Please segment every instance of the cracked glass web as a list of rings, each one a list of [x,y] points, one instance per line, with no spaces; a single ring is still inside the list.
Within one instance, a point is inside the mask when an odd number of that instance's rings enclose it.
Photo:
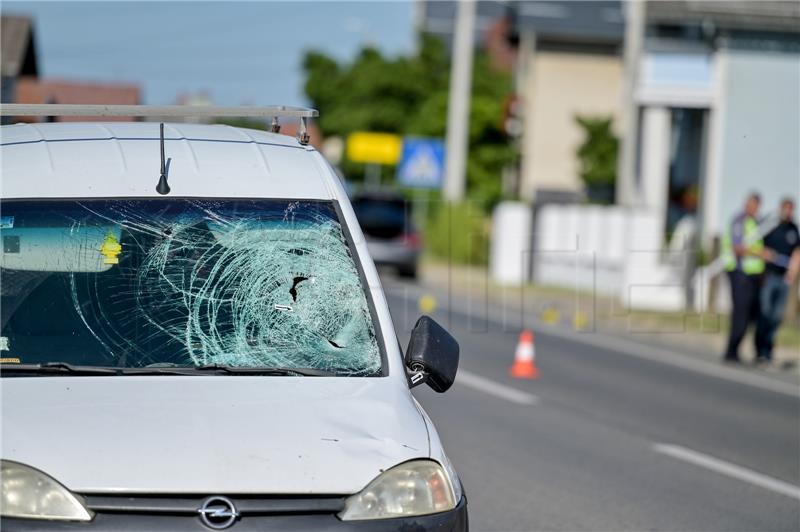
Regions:
[[[351,375],[369,375],[381,371],[381,357],[364,289],[332,204],[326,202],[238,200],[169,200],[3,202],[3,218],[13,220],[13,227],[2,227],[3,237],[18,246],[12,254],[4,250],[2,266],[2,337],[7,338],[12,354],[25,362],[61,361],[129,367],[156,365],[220,365],[323,369]]]

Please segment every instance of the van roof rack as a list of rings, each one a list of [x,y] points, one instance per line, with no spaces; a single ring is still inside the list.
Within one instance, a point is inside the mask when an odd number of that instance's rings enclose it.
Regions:
[[[308,132],[308,118],[319,117],[318,111],[310,108],[287,106],[215,106],[155,105],[40,104],[1,104],[0,109],[0,116],[46,116],[50,117],[63,116],[120,116],[174,118],[199,118],[242,117],[271,118],[271,131],[277,133],[280,129],[279,118],[297,118],[300,122],[297,138],[301,144],[308,145],[310,138]]]

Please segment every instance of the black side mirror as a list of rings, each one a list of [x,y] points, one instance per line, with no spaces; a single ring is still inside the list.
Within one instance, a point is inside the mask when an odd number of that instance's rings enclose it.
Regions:
[[[434,390],[439,393],[445,392],[454,382],[457,371],[459,359],[459,346],[456,340],[441,326],[428,316],[421,316],[413,328],[405,357],[405,363],[411,373],[409,377],[411,386],[415,386],[425,382]]]

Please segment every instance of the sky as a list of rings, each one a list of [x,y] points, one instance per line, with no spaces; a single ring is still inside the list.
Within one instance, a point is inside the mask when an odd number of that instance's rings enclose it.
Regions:
[[[0,8],[4,14],[27,14],[34,17],[40,78],[136,83],[141,87],[143,104],[172,104],[180,93],[208,92],[214,105],[304,105],[302,58],[307,49],[320,49],[339,60],[350,61],[364,43],[374,45],[387,55],[409,54],[414,50],[414,2],[145,2],[109,1],[87,2],[49,1],[3,1]]]

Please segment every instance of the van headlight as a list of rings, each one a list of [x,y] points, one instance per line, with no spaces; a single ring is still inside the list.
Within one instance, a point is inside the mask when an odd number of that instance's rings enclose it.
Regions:
[[[337,515],[343,521],[384,519],[425,515],[452,510],[458,503],[454,489],[448,476],[440,464],[430,460],[414,460],[399,465],[382,473],[360,492],[349,497],[345,503],[345,509]]]
[[[2,477],[2,502],[0,512],[1,517],[58,520],[81,521],[90,521],[93,516],[83,505],[79,498],[55,480],[37,469],[12,461],[2,460],[0,464],[0,473]]]

